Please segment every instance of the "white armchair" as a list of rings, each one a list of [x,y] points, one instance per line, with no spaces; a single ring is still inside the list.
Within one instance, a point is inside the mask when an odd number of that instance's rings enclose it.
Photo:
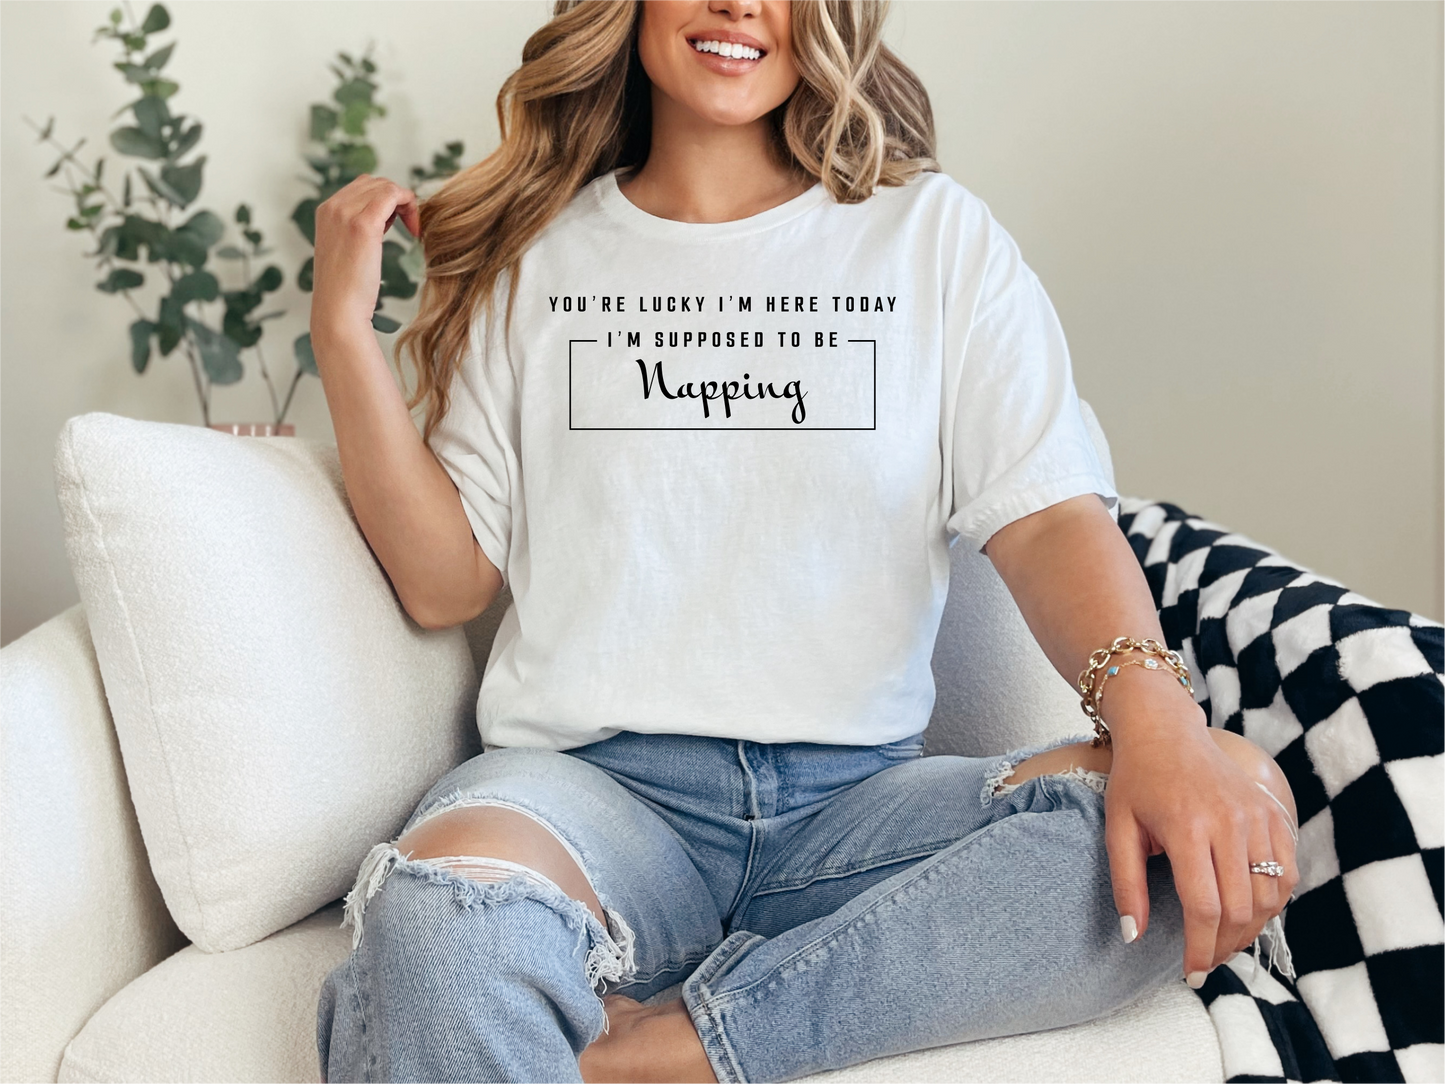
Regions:
[[[184,427],[87,414],[68,423],[56,463],[69,549],[83,600],[1,651],[4,853],[11,856],[0,924],[0,1073],[5,1081],[316,1081],[315,1006],[321,980],[351,949],[334,884],[348,885],[367,843],[399,829],[419,786],[478,749],[471,712],[497,622],[511,599],[505,593],[466,629],[426,633],[407,619],[363,543],[371,567],[321,568],[312,577],[339,576],[350,593],[392,598],[389,631],[417,648],[387,678],[389,688],[448,682],[466,710],[414,738],[427,749],[406,748],[412,772],[374,823],[280,854],[288,881],[311,876],[303,892],[265,894],[267,847],[283,825],[249,823],[216,837],[201,793],[187,792],[157,768],[205,779],[209,740],[227,757],[275,755],[267,746],[298,740],[317,748],[300,714],[278,731],[262,718],[242,720],[240,745],[226,720],[245,713],[234,684],[174,667],[189,712],[179,728],[166,706],[160,651],[179,634],[193,666],[226,666],[226,646],[189,618],[180,628],[146,605],[148,587],[158,573],[141,547],[126,551],[123,517],[192,495],[175,524],[226,512],[210,503],[217,492],[252,504],[262,522],[289,517],[287,529],[310,539],[350,527],[334,446],[290,438],[241,438]],[[938,695],[927,751],[982,753],[1083,731],[1075,697],[1044,659],[987,559],[955,546],[951,592],[935,656]],[[1207,1009],[1182,982],[1166,985],[1108,1018],[1055,1031],[964,1044],[890,1058],[812,1078],[818,1080],[1064,1080],[1223,1081],[1220,1047]],[[347,622],[371,612],[360,598],[344,613],[314,613],[316,599],[341,597],[323,585],[273,570],[239,538],[237,577],[311,597],[257,598],[255,607],[281,606],[293,621]],[[246,817],[330,822],[338,810],[296,809],[255,786],[282,786],[237,764],[238,783],[214,801],[249,801]],[[316,695],[366,679],[367,655],[328,641],[310,669],[326,669]],[[317,733],[364,758],[372,737],[326,718]],[[186,552],[174,537],[158,549],[169,563]],[[329,780],[317,793],[347,795],[348,779]],[[265,898],[228,911],[236,897],[260,889]],[[219,584],[216,597],[235,598],[234,585]],[[465,640],[465,665],[458,668],[455,645]],[[133,639],[118,659],[121,628]],[[312,908],[307,891],[333,901]],[[354,549],[330,562],[361,560]],[[175,794],[142,793],[169,784]],[[986,636],[995,649],[974,651]]]

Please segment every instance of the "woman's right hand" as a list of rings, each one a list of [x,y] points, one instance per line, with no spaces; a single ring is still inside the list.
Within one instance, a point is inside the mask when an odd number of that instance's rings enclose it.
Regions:
[[[420,238],[420,220],[416,193],[383,177],[361,174],[316,207],[315,220],[315,243],[311,321],[313,340],[320,332],[333,335],[369,330],[381,286],[382,241],[397,215],[414,237]]]

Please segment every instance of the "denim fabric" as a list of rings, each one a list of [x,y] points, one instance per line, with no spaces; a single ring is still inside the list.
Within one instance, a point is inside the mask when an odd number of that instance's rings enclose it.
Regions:
[[[318,1008],[318,1048],[324,1080],[578,1081],[578,1056],[606,1027],[600,995],[617,992],[643,1002],[677,985],[720,1081],[781,1081],[904,1051],[1069,1025],[1104,1015],[1180,974],[1184,924],[1166,855],[1149,859],[1150,923],[1146,936],[1126,946],[1120,935],[1103,835],[1103,793],[1077,775],[1042,775],[999,793],[998,784],[1026,756],[1088,735],[982,758],[922,755],[922,736],[873,747],[626,733],[566,752],[526,748],[492,749],[452,769],[426,793],[404,829],[461,804],[501,804],[531,815],[552,830],[580,863],[606,913],[606,925],[545,877],[501,862],[480,880],[441,859],[409,860],[388,843],[372,849],[347,902],[355,949],[325,980]]]

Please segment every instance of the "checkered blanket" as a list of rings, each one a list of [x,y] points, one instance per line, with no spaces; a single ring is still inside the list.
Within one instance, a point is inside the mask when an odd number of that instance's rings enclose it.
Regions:
[[[1169,646],[1184,655],[1210,723],[1242,734],[1271,753],[1288,779],[1299,807],[1299,884],[1283,915],[1288,964],[1281,972],[1247,952],[1213,971],[1200,992],[1219,1035],[1226,1081],[1440,1081],[1445,1078],[1444,925],[1442,918],[1442,847],[1445,843],[1445,650],[1441,625],[1409,612],[1385,608],[1287,560],[1268,548],[1164,503],[1124,499],[1119,522],[1146,573]]]

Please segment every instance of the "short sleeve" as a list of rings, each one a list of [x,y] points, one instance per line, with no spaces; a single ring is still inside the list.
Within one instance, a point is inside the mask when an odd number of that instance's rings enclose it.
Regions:
[[[1074,496],[1095,492],[1116,509],[1118,494],[1089,429],[1074,385],[1070,358],[1060,321],[1038,277],[1023,261],[1016,243],[983,208],[980,217],[981,257],[974,257],[974,274],[958,266],[945,294],[945,361],[955,366],[955,387],[946,393],[944,449],[951,462],[952,502],[945,529],[980,550],[994,533],[1011,522]]]
[[[479,312],[473,320],[468,347],[451,380],[449,407],[431,434],[428,444],[457,487],[464,510],[480,548],[509,585],[508,560],[512,536],[513,506],[520,482],[517,387],[514,366],[502,334],[506,295],[501,293],[490,330],[485,312]]]

